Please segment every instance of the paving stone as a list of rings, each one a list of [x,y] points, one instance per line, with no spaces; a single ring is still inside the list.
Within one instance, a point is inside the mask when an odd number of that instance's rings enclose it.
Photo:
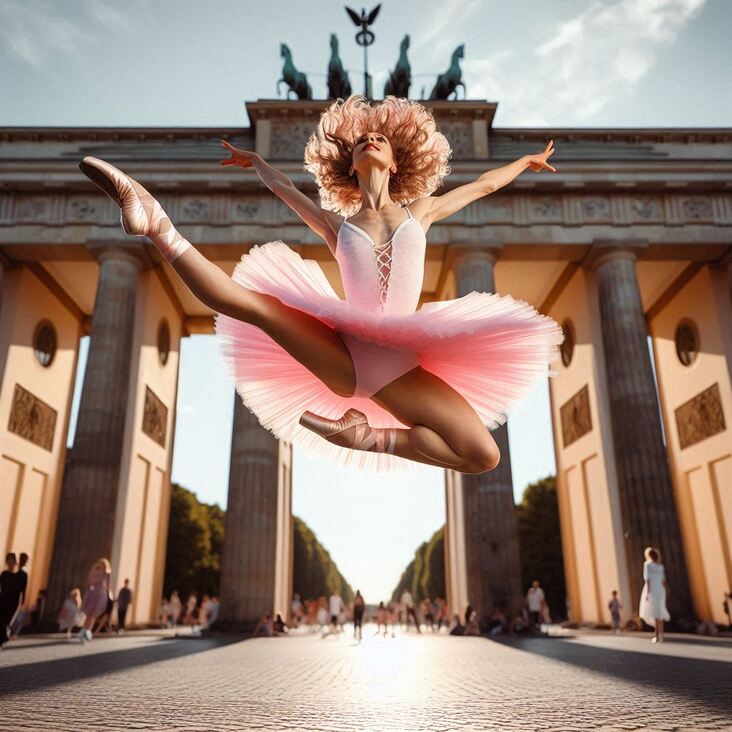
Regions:
[[[327,637],[306,633],[287,638],[239,640],[224,637],[196,639],[151,633],[97,639],[86,645],[57,638],[29,638],[11,643],[0,655],[0,730],[187,730],[313,730],[331,732],[374,730],[378,732],[500,730],[567,732],[637,730],[732,730],[732,695],[730,691],[732,643],[722,640],[678,639],[653,647],[643,635],[489,639],[406,634],[391,638],[374,637],[368,627],[362,644],[356,644],[348,634]]]

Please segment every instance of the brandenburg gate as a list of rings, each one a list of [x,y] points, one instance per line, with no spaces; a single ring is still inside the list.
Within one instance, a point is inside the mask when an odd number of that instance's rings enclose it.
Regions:
[[[608,622],[607,598],[617,588],[629,613],[638,605],[644,546],[659,546],[668,573],[672,616],[724,621],[721,602],[732,583],[732,129],[535,129],[494,127],[495,102],[428,102],[453,148],[451,187],[556,140],[557,175],[526,174],[501,192],[481,200],[430,230],[422,300],[454,298],[475,290],[508,294],[527,301],[562,324],[566,338],[550,387],[563,547],[571,619],[590,623]],[[342,296],[336,264],[324,244],[248,170],[220,168],[220,137],[264,155],[314,198],[318,194],[302,163],[303,147],[326,101],[262,101],[247,103],[249,128],[0,128],[0,549],[31,554],[29,601],[47,586],[49,618],[100,555],[112,560],[114,590],[128,576],[136,593],[132,623],[156,621],[161,597],[168,518],[180,341],[191,334],[214,332],[212,314],[193,298],[151,246],[123,234],[115,204],[98,192],[76,167],[83,156],[94,155],[117,164],[155,193],[184,235],[229,272],[251,245],[282,238],[305,257],[317,260]],[[292,581],[291,448],[266,433],[236,399],[222,576],[222,623],[247,626],[265,610],[286,609]],[[447,598],[456,611],[469,601],[484,614],[499,606],[514,610],[522,592],[510,462],[531,457],[509,454],[510,422],[496,433],[504,460],[496,471],[472,477],[445,472]],[[66,448],[80,339],[88,334],[89,344],[73,447]]]

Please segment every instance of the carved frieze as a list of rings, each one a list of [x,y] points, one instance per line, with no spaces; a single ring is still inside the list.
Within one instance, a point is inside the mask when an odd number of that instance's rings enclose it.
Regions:
[[[146,386],[143,414],[142,429],[143,433],[145,434],[162,447],[165,447],[167,424],[168,408],[150,388]]]
[[[601,193],[596,194],[572,192],[550,193],[522,189],[502,193],[477,201],[455,216],[452,221],[476,225],[491,223],[519,226],[556,225],[571,227],[594,225],[628,226],[633,225],[653,225],[678,226],[703,224],[732,225],[732,196],[725,194],[708,195]],[[223,192],[187,195],[161,191],[156,196],[175,224],[212,225],[234,223],[274,225],[301,220],[285,205],[270,206],[272,195]],[[84,224],[102,226],[115,226],[119,224],[119,208],[106,196],[70,194],[24,194],[0,195],[0,225],[25,224]],[[304,189],[305,194],[317,201],[317,194],[311,189]]]
[[[675,415],[678,434],[681,449],[691,446],[707,438],[725,431],[726,426],[718,383],[717,382],[676,409]]]
[[[565,448],[592,430],[592,423],[590,407],[588,386],[586,385],[560,407],[560,413],[563,442]]]
[[[12,403],[8,425],[8,430],[50,452],[53,448],[53,442],[57,415],[57,411],[30,392],[18,384],[15,384]]]

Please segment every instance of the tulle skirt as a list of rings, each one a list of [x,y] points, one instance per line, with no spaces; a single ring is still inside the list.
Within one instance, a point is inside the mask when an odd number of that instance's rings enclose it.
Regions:
[[[253,247],[238,263],[232,276],[235,282],[249,289],[276,297],[285,304],[316,317],[339,332],[384,346],[387,357],[390,348],[415,352],[420,366],[446,382],[467,400],[490,430],[504,422],[509,411],[548,373],[563,337],[560,326],[552,319],[537,312],[531,305],[508,296],[474,292],[457,299],[427,303],[414,313],[395,315],[358,307],[338,297],[317,262],[303,259],[280,240]],[[221,353],[244,403],[274,435],[335,463],[378,472],[414,470],[414,463],[392,455],[352,450],[336,446],[299,425],[300,415],[307,410],[328,418],[340,418],[347,409],[355,408],[366,414],[373,427],[405,427],[394,417],[367,397],[340,397],[257,327],[221,314],[216,316],[216,329]]]

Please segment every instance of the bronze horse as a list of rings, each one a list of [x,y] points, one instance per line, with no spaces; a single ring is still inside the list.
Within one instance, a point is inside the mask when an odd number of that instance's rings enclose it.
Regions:
[[[457,88],[462,86],[465,99],[466,91],[465,86],[461,79],[462,73],[458,61],[464,57],[464,44],[460,44],[452,54],[451,64],[447,72],[439,75],[436,83],[429,97],[430,100],[448,99],[454,92],[457,100]]]
[[[306,75],[302,72],[297,71],[292,60],[292,55],[290,49],[286,44],[282,43],[280,47],[280,55],[285,61],[282,72],[282,77],[277,83],[277,94],[280,95],[280,84],[284,82],[288,85],[287,98],[290,99],[290,92],[294,92],[298,99],[313,99],[312,90],[307,81]]]
[[[410,39],[409,35],[405,35],[400,44],[400,53],[398,61],[394,70],[389,72],[389,77],[384,86],[384,97],[391,95],[407,99],[411,82],[411,68],[407,58],[407,50],[409,47]]]
[[[351,84],[347,73],[344,68],[338,52],[338,40],[335,34],[330,35],[331,56],[328,67],[328,93],[330,99],[336,99],[341,98],[345,99],[351,95]]]

